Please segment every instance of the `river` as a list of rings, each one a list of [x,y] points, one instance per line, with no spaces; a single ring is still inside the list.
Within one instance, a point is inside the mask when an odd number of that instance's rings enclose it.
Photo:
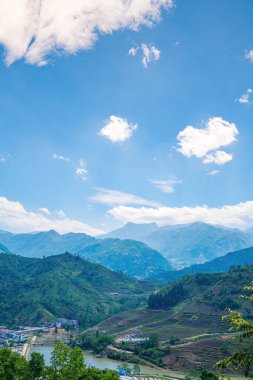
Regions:
[[[123,363],[119,361],[106,358],[99,358],[95,356],[89,352],[84,352],[85,362],[86,362],[86,366],[92,366],[101,369],[109,369],[116,370],[118,365]],[[30,353],[30,354],[33,352],[37,352],[43,354],[45,359],[46,364],[49,365],[50,363],[50,359],[53,348],[53,346],[46,345],[40,346],[35,346],[31,348]],[[168,374],[172,375],[171,372],[150,367],[141,365],[140,367],[141,369],[141,373],[145,374],[154,375],[164,375]],[[181,375],[181,376],[175,373],[173,376],[180,378],[178,377],[183,378],[185,377]]]

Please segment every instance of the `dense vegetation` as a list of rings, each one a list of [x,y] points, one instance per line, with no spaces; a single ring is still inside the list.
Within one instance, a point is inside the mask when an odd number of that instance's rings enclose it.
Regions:
[[[143,243],[131,240],[109,239],[105,239],[103,240],[98,240],[90,244],[78,252],[78,254],[94,262],[99,263],[108,268],[115,271],[119,271],[129,276],[139,278],[141,279],[149,277],[151,275],[157,275],[167,270],[171,270],[173,268],[166,259],[158,252],[150,248]]]
[[[118,380],[119,376],[116,371],[106,370],[101,370],[93,368],[86,368],[82,351],[77,347],[72,349],[59,343],[57,343],[52,354],[50,367],[45,365],[45,364],[43,355],[35,352],[31,354],[31,359],[28,361],[15,352],[13,352],[9,349],[4,349],[0,350],[0,376],[1,380],[37,380],[41,379],[46,380]]]
[[[51,231],[27,234],[14,234],[7,232],[0,231],[0,243],[5,245],[12,253],[28,257],[42,258],[42,257],[61,254],[67,251],[73,254],[77,254],[87,259],[92,262],[98,263],[112,270],[121,272],[131,277],[144,278],[164,272],[172,269],[171,265],[160,253],[140,242],[131,240],[109,239],[97,239],[82,233],[70,233],[62,235],[52,230]]]
[[[150,285],[130,279],[119,273],[113,272],[99,265],[88,262],[78,257],[68,254],[53,256],[43,259],[35,259],[6,254],[0,254],[0,324],[15,325],[23,325],[38,324],[43,321],[53,321],[57,318],[62,317],[69,319],[77,319],[84,328],[95,324],[113,314],[131,308],[135,308],[146,302],[145,293],[150,290]]]
[[[169,271],[162,274],[151,276],[150,280],[155,281],[161,283],[168,283],[180,278],[186,275],[191,275],[199,273],[211,273],[224,272],[228,270],[233,266],[239,266],[253,264],[253,248],[247,248],[239,251],[231,252],[223,256],[210,261],[203,264],[198,264],[187,267],[181,270],[175,271]]]
[[[244,304],[240,296],[242,287],[246,285],[250,281],[253,276],[253,266],[248,266],[244,267],[234,267],[229,272],[209,274],[205,273],[200,273],[193,276],[186,276],[167,286],[150,296],[148,302],[149,309],[170,309],[175,306],[180,307],[181,312],[186,312],[190,310],[199,310],[199,312],[213,313],[218,314],[222,313],[226,307],[247,309],[247,314],[252,309],[249,302]]]

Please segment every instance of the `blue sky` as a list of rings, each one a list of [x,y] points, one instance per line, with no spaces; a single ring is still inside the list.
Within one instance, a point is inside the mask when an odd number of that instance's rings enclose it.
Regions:
[[[54,228],[61,232],[70,231],[82,231],[93,234],[109,230],[129,221],[165,224],[188,223],[196,220],[245,228],[253,224],[252,170],[253,74],[253,2],[249,0],[221,1],[201,0],[151,1],[137,0],[130,2],[142,6],[143,12],[140,17],[136,6],[124,25],[117,26],[117,17],[125,16],[124,8],[111,22],[110,17],[115,8],[110,9],[111,1],[101,6],[101,15],[93,14],[104,33],[98,32],[96,42],[87,31],[74,35],[88,21],[80,19],[73,32],[68,27],[66,19],[52,27],[52,35],[43,41],[43,30],[28,36],[24,51],[20,51],[21,38],[25,42],[26,25],[30,25],[29,13],[13,15],[4,2],[0,1],[0,10],[6,12],[6,20],[10,19],[13,27],[10,31],[7,23],[0,27],[1,58],[0,69],[0,228],[19,232]],[[151,16],[154,9],[160,12],[160,18]],[[139,30],[131,30],[133,17]],[[44,18],[47,13],[47,1],[44,0]],[[81,43],[83,38],[89,40],[89,46]],[[153,21],[153,26],[146,25],[146,20]],[[64,29],[67,33],[60,45]],[[163,9],[164,4],[170,5],[169,9]],[[64,44],[70,34],[72,39]],[[86,2],[79,0],[80,6]]]

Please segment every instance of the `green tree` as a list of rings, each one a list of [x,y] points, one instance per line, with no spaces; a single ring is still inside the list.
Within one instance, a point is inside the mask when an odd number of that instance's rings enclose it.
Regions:
[[[32,352],[30,361],[29,362],[29,367],[32,380],[37,380],[41,379],[44,371],[45,365],[44,356],[36,352]]]
[[[17,353],[11,351],[10,349],[4,348],[5,349],[0,349],[0,379],[3,380],[30,380],[31,378],[29,367],[29,365],[27,361]]]
[[[138,364],[134,364],[132,371],[133,374],[136,375],[140,375],[141,370],[139,365]]]
[[[246,378],[248,376],[253,364],[253,325],[250,321],[246,320],[240,312],[228,309],[228,314],[222,317],[222,319],[227,321],[231,326],[229,331],[235,332],[239,332],[238,338],[240,342],[246,344],[246,347],[236,352],[228,358],[222,360],[215,364],[215,367],[220,370],[231,367],[237,370],[243,369]],[[247,291],[253,293],[253,280],[252,285],[244,288]],[[253,294],[249,296],[244,296],[242,297],[252,302],[253,302]]]
[[[81,349],[77,347],[73,349],[59,342],[57,342],[51,356],[51,365],[48,370],[48,374],[49,380],[76,380],[80,378],[85,372],[85,366],[83,353]]]

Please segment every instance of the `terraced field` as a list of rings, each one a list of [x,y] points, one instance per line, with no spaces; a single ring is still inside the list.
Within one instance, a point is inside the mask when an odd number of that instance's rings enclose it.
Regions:
[[[171,311],[140,309],[135,311],[121,313],[108,319],[95,327],[97,330],[105,332],[118,338],[122,338],[125,336],[131,336],[134,338],[143,338],[148,336],[155,331],[158,335],[160,340],[164,341],[169,340],[172,336],[182,340],[183,339],[199,335],[226,332],[228,326],[222,322],[220,316],[206,315],[197,316],[194,314],[176,314]]]

